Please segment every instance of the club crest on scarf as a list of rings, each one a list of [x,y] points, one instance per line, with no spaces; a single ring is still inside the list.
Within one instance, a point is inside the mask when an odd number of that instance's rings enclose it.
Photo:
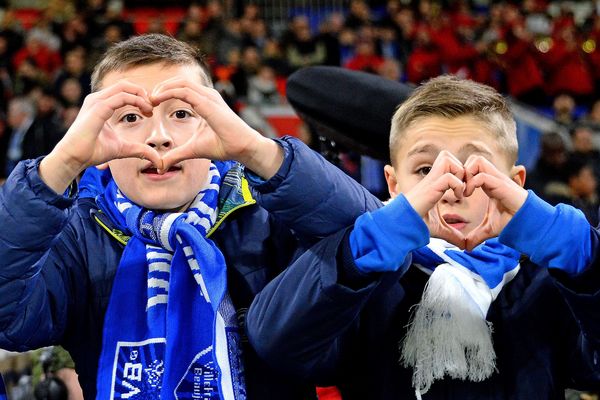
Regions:
[[[222,253],[207,235],[216,220],[221,176],[219,169],[212,163],[206,184],[186,211],[181,213],[163,213],[142,208],[128,200],[112,181],[106,186],[105,195],[109,215],[132,236],[126,246],[117,271],[105,320],[102,352],[99,365],[97,386],[99,399],[220,399],[245,400],[246,396],[239,342],[236,314],[227,291],[226,266]]]

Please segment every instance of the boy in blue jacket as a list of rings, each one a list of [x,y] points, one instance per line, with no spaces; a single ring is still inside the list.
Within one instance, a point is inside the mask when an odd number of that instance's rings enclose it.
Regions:
[[[365,190],[294,139],[271,141],[245,125],[228,107],[211,85],[209,75],[194,48],[161,34],[135,37],[111,47],[93,72],[93,87],[73,125],[48,157],[20,163],[0,191],[0,260],[0,348],[21,351],[60,343],[72,354],[85,397],[104,399],[198,398],[223,399],[300,399],[314,397],[314,388],[286,379],[258,359],[247,343],[243,329],[244,316],[256,293],[293,260],[312,241],[350,224],[356,217],[377,204]],[[94,166],[83,175],[81,196],[77,197],[74,181],[82,171]]]
[[[311,253],[324,255],[321,263],[311,262],[308,270],[295,265],[270,282],[257,297],[246,318],[250,343],[267,362],[301,380],[339,386],[343,399],[564,399],[564,388],[599,388],[600,376],[598,357],[600,334],[600,268],[598,264],[599,232],[590,226],[581,212],[567,205],[551,206],[524,188],[525,168],[515,165],[517,157],[516,126],[505,100],[491,87],[443,75],[422,85],[398,108],[393,117],[390,138],[391,165],[385,166],[385,174],[392,200],[378,210],[361,215],[352,226],[316,244]],[[333,249],[339,249],[336,260],[325,257]]]

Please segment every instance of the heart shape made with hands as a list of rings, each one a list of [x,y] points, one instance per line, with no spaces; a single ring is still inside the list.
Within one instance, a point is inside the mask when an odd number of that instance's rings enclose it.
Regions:
[[[488,160],[481,156],[475,156],[467,161],[454,175],[460,176],[463,183],[462,198],[467,198],[473,195],[477,189],[482,189],[488,201],[484,218],[478,226],[466,234],[448,224],[440,214],[439,202],[428,212],[428,225],[432,237],[440,238],[462,249],[471,250],[486,240],[498,236],[509,221],[526,200],[527,193],[518,182],[500,171]]]

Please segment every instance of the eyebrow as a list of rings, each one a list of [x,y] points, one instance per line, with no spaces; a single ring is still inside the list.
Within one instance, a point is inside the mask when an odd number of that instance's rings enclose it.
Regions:
[[[407,153],[407,157],[414,156],[412,155],[419,154],[424,154],[422,153],[434,155],[438,154],[441,150],[436,146],[431,144],[427,144],[425,145],[416,147],[412,149]]]
[[[485,148],[472,143],[467,143],[461,147],[455,155],[457,158],[463,155],[480,154],[490,159],[493,155],[489,150]],[[407,158],[417,154],[425,154],[437,156],[442,149],[435,145],[431,144],[424,144],[426,145],[419,146],[412,149],[407,153]]]
[[[472,143],[468,143],[461,147],[458,152],[458,155],[467,154],[467,155],[474,154],[479,154],[485,156],[486,158],[490,158],[493,156],[491,152],[487,149],[485,148]]]

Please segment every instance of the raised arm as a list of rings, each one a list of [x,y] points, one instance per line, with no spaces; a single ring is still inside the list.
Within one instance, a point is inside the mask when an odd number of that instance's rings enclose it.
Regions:
[[[209,129],[200,130],[184,145],[170,151],[163,157],[164,169],[188,158],[206,158],[214,160],[236,160],[260,178],[253,183],[259,203],[293,230],[307,238],[324,237],[352,224],[356,218],[367,210],[377,208],[381,203],[362,186],[299,141],[290,137],[275,141],[264,137],[238,117],[227,105],[217,91],[194,82],[173,78],[157,86],[149,98],[155,104],[173,98],[179,99],[191,105],[198,114],[205,119]]]
[[[117,109],[126,105],[136,107],[143,113],[152,113],[152,106],[143,88],[125,81],[121,81],[87,97],[77,118],[63,138],[44,160],[30,160],[19,164],[0,191],[0,220],[2,224],[0,231],[0,296],[3,300],[0,309],[0,348],[24,350],[54,343],[60,339],[66,327],[68,314],[76,304],[75,299],[86,299],[86,258],[82,253],[84,231],[75,229],[79,215],[72,209],[74,192],[67,196],[62,195],[82,170],[89,166],[101,164],[116,158],[143,157],[158,165],[162,162],[157,152],[149,146],[129,142],[117,136],[107,121]]]

